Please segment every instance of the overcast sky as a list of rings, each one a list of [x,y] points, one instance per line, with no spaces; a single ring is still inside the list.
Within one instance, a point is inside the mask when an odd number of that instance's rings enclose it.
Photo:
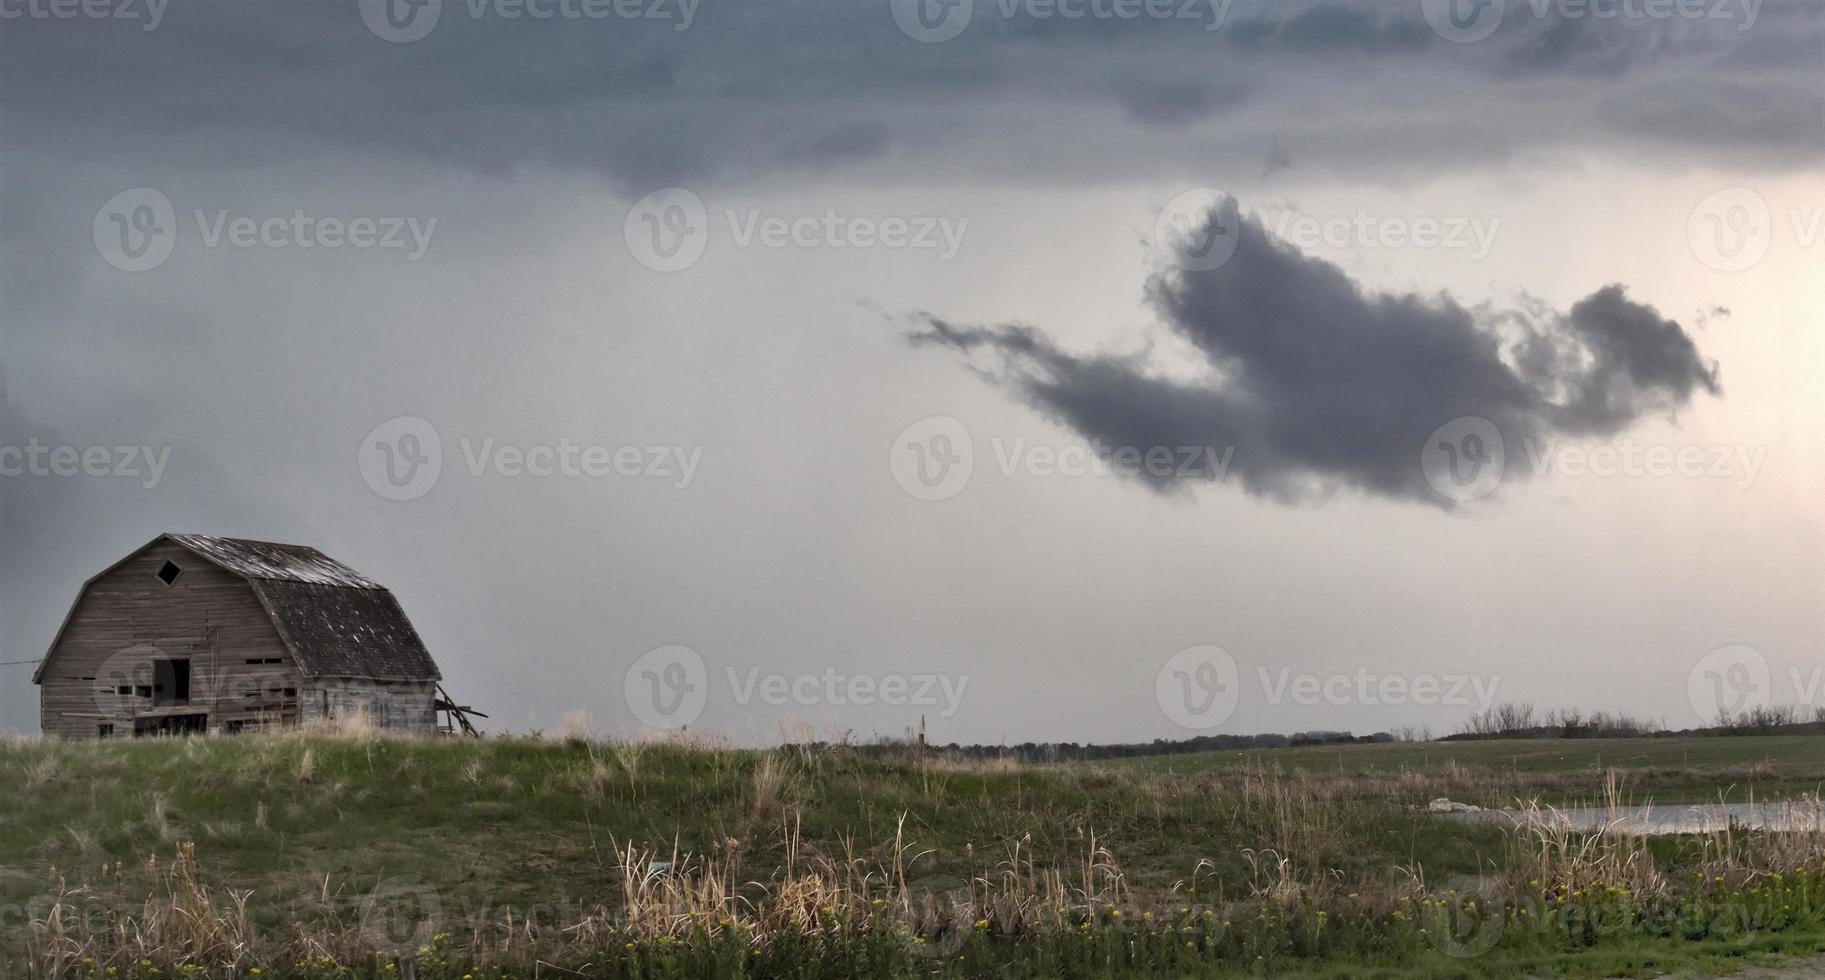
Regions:
[[[751,741],[926,729],[935,741],[1127,741],[1211,733],[1455,726],[1490,699],[1634,712],[1686,728],[1723,703],[1825,703],[1825,5],[1813,0],[1398,0],[1347,2],[1176,0],[282,0],[247,2],[0,0],[0,323],[0,662],[40,658],[84,579],[166,530],[311,544],[391,587],[425,638],[452,692],[509,729],[554,728],[574,709],[608,732],[687,730]],[[30,667],[0,667],[0,731],[37,730]]]

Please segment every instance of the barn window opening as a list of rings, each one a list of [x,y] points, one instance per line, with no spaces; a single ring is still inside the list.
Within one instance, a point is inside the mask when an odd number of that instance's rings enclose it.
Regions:
[[[167,586],[172,586],[182,573],[182,569],[170,561],[166,561],[157,573],[157,577]]]
[[[150,685],[136,685],[134,692],[135,696],[149,699],[152,695],[152,689]]]
[[[97,734],[99,738],[112,738],[115,727],[111,724],[99,724],[97,730]]]
[[[120,696],[131,696],[133,692],[131,685],[122,685],[117,688],[117,694]]]

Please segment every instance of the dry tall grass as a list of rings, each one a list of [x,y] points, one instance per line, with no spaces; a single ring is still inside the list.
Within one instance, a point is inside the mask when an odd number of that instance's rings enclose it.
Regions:
[[[1652,804],[1637,805],[1612,776],[1601,804],[1606,816],[1595,830],[1579,830],[1555,808],[1530,801],[1515,818],[1524,861],[1512,874],[1566,893],[1616,888],[1638,898],[1665,899],[1674,884],[1656,864],[1648,843],[1656,834],[1648,820]],[[1730,818],[1696,834],[1702,857],[1684,871],[1723,887],[1738,888],[1766,877],[1790,873],[1798,869],[1825,869],[1825,804],[1819,797],[1803,797],[1797,801],[1759,804],[1751,797],[1751,813],[1759,812],[1761,826],[1774,829],[1748,830]]]
[[[238,968],[254,951],[254,933],[247,914],[251,892],[214,889],[204,882],[193,845],[188,843],[179,848],[176,859],[163,867],[157,858],[150,858],[144,870],[144,893],[135,899],[120,865],[104,869],[99,887],[70,888],[59,876],[48,911],[29,920],[23,939],[31,962],[48,975],[61,975],[86,961],[106,972],[109,966],[149,960],[180,965]]]
[[[559,740],[572,746],[582,746],[594,741],[597,737],[595,726],[589,714],[584,711],[578,710],[567,713],[562,721],[559,732]]]

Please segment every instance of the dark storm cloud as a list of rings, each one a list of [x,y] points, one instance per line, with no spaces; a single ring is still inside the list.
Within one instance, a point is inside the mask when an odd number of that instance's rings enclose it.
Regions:
[[[1276,43],[1290,50],[1312,52],[1361,51],[1396,51],[1423,48],[1436,39],[1416,14],[1417,6],[1347,6],[1335,3],[1322,3],[1302,9],[1289,8],[1282,19],[1255,17],[1241,23],[1230,37],[1237,45],[1245,47],[1266,47]]]
[[[1626,296],[1622,285],[1605,286],[1561,313],[1534,302],[1515,310],[1463,306],[1447,295],[1370,292],[1329,262],[1306,256],[1272,238],[1254,218],[1241,218],[1235,255],[1215,271],[1163,271],[1149,282],[1149,299],[1168,325],[1206,360],[1214,381],[1171,380],[1149,371],[1138,356],[1071,354],[1029,325],[961,326],[927,315],[912,342],[994,355],[982,372],[1087,439],[1107,448],[1235,447],[1229,471],[1249,492],[1299,501],[1343,489],[1438,503],[1418,462],[1428,435],[1455,418],[1490,419],[1511,445],[1558,435],[1597,436],[1615,433],[1645,415],[1679,408],[1700,392],[1719,394],[1717,378],[1680,325]],[[1175,475],[1154,480],[1165,487],[1180,479]]]
[[[134,22],[12,18],[0,32],[0,101],[7,143],[58,156],[217,168],[349,153],[392,156],[408,165],[498,172],[533,166],[598,174],[641,194],[662,182],[740,180],[786,171],[890,162],[900,176],[1008,174],[1030,181],[1180,173],[1212,165],[1212,139],[1177,140],[1173,128],[1237,127],[1245,141],[1273,128],[1299,131],[1321,169],[1371,179],[1451,167],[1464,152],[1497,161],[1529,147],[1676,143],[1704,156],[1748,154],[1787,167],[1819,159],[1817,56],[1825,7],[1768,1],[1748,31],[1735,21],[1568,18],[1517,0],[1487,42],[1450,44],[1429,29],[1416,2],[1172,2],[1196,16],[1134,19],[1038,17],[1024,0],[975,0],[969,28],[947,43],[919,43],[899,31],[885,2],[829,3],[798,0],[702,0],[683,27],[685,0],[640,0],[667,18],[504,18],[489,0],[443,0],[435,30],[415,43],[389,44],[367,30],[353,2],[197,2],[167,7],[156,31]],[[1490,113],[1510,93],[1555,108],[1550,131]],[[1434,124],[1442,135],[1415,148],[1409,127]],[[1073,154],[1035,150],[1063,141],[1079,145]],[[1308,87],[1329,83],[1334,93],[1314,103]],[[1475,142],[1452,138],[1470,123],[1480,127]],[[1334,152],[1317,135],[1347,134]]]
[[[1179,127],[1244,104],[1247,95],[1245,87],[1238,83],[1213,84],[1203,79],[1147,79],[1124,85],[1120,95],[1121,105],[1133,120],[1158,127]]]

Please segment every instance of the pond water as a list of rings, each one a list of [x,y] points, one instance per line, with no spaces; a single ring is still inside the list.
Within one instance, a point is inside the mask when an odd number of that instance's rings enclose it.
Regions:
[[[1588,833],[1610,827],[1639,834],[1678,834],[1707,833],[1730,828],[1825,832],[1825,808],[1819,801],[1808,800],[1798,802],[1673,804],[1631,806],[1542,808],[1538,811],[1490,810],[1447,814],[1450,819],[1496,821],[1512,825],[1554,825]]]

